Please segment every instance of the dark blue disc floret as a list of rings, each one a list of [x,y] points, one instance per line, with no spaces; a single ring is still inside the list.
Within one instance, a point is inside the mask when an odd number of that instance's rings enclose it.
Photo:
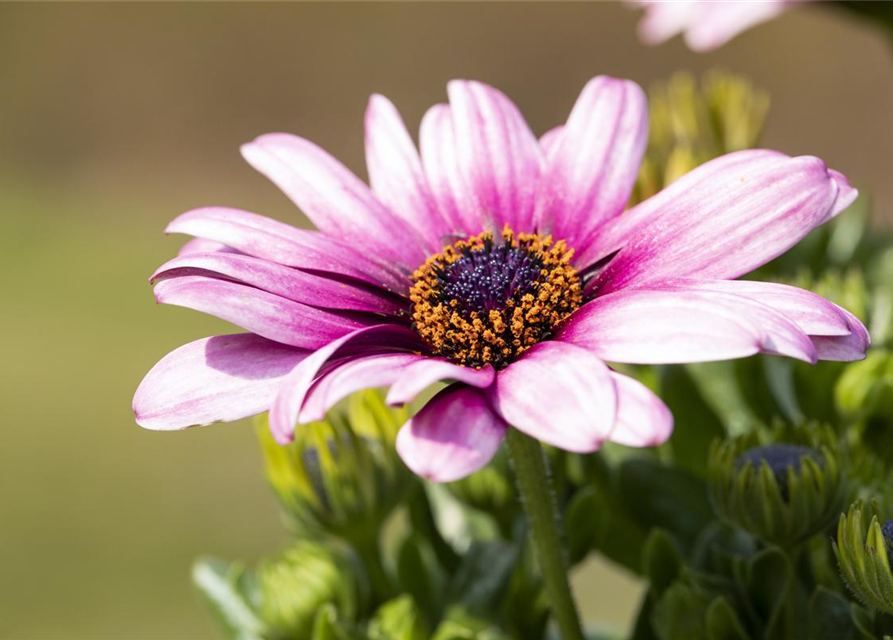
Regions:
[[[893,520],[887,519],[881,527],[881,531],[887,547],[888,555],[893,549]]]
[[[531,252],[525,247],[511,246],[507,244],[495,245],[492,238],[486,238],[481,247],[462,247],[460,259],[437,270],[437,276],[441,283],[440,301],[447,303],[456,301],[458,310],[467,316],[472,312],[483,314],[504,309],[509,299],[519,303],[523,296],[534,291],[536,283],[540,280],[544,265],[541,254]]]
[[[773,473],[782,495],[783,499],[788,500],[788,470],[792,468],[795,473],[799,473],[800,465],[804,458],[810,458],[820,465],[822,464],[822,456],[818,451],[806,446],[784,443],[755,447],[745,451],[738,456],[735,461],[735,467],[739,469],[749,462],[757,471],[765,461]]]

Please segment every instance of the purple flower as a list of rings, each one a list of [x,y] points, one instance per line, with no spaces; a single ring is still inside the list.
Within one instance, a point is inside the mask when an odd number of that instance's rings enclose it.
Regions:
[[[647,11],[639,24],[638,33],[642,42],[653,45],[662,43],[681,32],[689,49],[700,52],[706,52],[720,47],[745,30],[776,17],[805,0],[739,0],[730,2],[718,0],[626,0],[631,5],[642,7]]]
[[[808,361],[861,359],[870,339],[854,315],[811,292],[779,284],[733,280],[776,257],[850,204],[857,194],[844,177],[817,159],[757,149],[730,154],[702,165],[650,199],[623,213],[645,149],[648,123],[644,93],[632,82],[599,76],[587,84],[565,124],[536,140],[515,105],[503,94],[478,82],[454,81],[448,85],[450,103],[433,106],[422,120],[419,155],[395,107],[382,96],[372,96],[366,115],[366,150],[371,189],[318,146],[288,134],[268,134],[242,147],[246,160],[278,185],[320,230],[301,230],[252,213],[226,208],[204,208],[180,215],[166,230],[197,237],[152,276],[158,301],[200,310],[237,324],[250,333],[205,338],[167,354],[148,374],[133,398],[137,422],[148,429],[171,430],[270,411],[271,430],[280,443],[291,441],[296,425],[319,420],[337,401],[362,388],[390,387],[387,402],[403,405],[434,382],[452,381],[400,430],[397,449],[412,471],[438,482],[461,478],[488,463],[510,425],[546,443],[574,452],[592,452],[609,440],[632,446],[652,446],[668,439],[673,419],[665,405],[641,383],[611,369],[606,363],[658,364],[721,360],[768,352]]]

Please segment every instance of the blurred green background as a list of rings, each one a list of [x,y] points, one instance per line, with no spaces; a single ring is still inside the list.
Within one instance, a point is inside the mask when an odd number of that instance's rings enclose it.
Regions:
[[[830,7],[808,7],[747,33],[714,55],[692,55],[678,40],[657,49],[642,48],[634,36],[637,14],[616,3],[378,4],[352,4],[129,4],[0,4],[0,317],[4,377],[0,392],[4,418],[0,467],[0,638],[133,639],[212,639],[216,632],[189,584],[189,563],[202,551],[250,560],[275,550],[285,540],[271,493],[265,487],[253,434],[245,423],[168,434],[145,432],[133,423],[129,401],[143,374],[166,352],[191,339],[229,330],[224,323],[179,308],[156,308],[146,278],[183,240],[161,235],[166,222],[182,211],[209,203],[241,207],[299,224],[307,223],[278,191],[240,160],[238,145],[266,131],[289,130],[317,141],[362,175],[362,115],[370,92],[391,96],[414,131],[426,107],[445,98],[445,81],[468,76],[495,84],[516,101],[538,134],[563,121],[584,81],[600,72],[634,79],[645,86],[680,69],[701,71],[716,65],[749,76],[774,97],[764,144],[792,154],[818,154],[873,196],[875,223],[893,223],[893,57],[881,34]],[[638,585],[595,561],[574,577],[588,617],[624,627],[636,605]]]

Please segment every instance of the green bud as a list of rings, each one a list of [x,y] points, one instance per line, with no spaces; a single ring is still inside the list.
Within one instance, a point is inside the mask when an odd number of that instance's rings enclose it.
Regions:
[[[298,541],[279,558],[265,563],[257,568],[256,577],[260,598],[259,611],[268,629],[266,635],[268,640],[300,640],[311,636],[318,610],[324,605],[331,604],[341,618],[354,619],[361,607],[361,601],[364,595],[355,565],[348,556],[316,542]]]
[[[872,503],[869,511],[860,500],[849,507],[847,514],[841,514],[838,527],[837,538],[833,545],[842,577],[852,591],[864,604],[888,614],[893,614],[893,576],[889,560],[893,543],[893,521],[888,520],[881,525],[876,504]]]
[[[427,634],[424,623],[412,597],[406,594],[385,603],[378,609],[368,625],[368,637],[372,640],[427,640]]]
[[[762,132],[770,104],[770,99],[767,92],[753,88],[752,83],[746,78],[714,70],[706,74],[702,82],[702,91],[711,122],[722,153],[727,153],[756,147]]]
[[[432,640],[508,640],[508,636],[502,631],[490,622],[470,614],[460,606],[449,609],[434,633]]]
[[[847,492],[845,479],[840,469],[837,436],[831,428],[809,425],[798,428],[777,427],[773,443],[762,443],[756,433],[715,443],[711,448],[709,468],[710,495],[716,511],[721,517],[747,531],[764,541],[784,547],[794,546],[828,527],[840,511]]]
[[[298,532],[307,535],[326,533],[354,542],[367,540],[375,534],[383,521],[413,485],[413,478],[397,455],[394,446],[395,433],[406,420],[406,411],[387,408],[378,392],[370,391],[353,395],[345,407],[331,412],[327,420],[299,427],[294,442],[285,446],[278,445],[271,436],[265,415],[257,421],[257,432],[266,463],[267,478]]]

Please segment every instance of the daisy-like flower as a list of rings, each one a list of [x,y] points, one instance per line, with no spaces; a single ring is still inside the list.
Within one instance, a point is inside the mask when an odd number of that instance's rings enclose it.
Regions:
[[[629,4],[643,8],[647,11],[637,27],[641,42],[652,45],[662,43],[682,32],[688,48],[698,52],[706,52],[720,47],[745,30],[777,17],[794,6],[807,0],[626,0]]]
[[[869,342],[866,330],[852,314],[808,291],[778,284],[733,280],[778,256],[851,203],[857,194],[844,177],[817,159],[758,149],[729,154],[698,167],[656,195],[623,213],[645,149],[648,119],[644,94],[636,83],[599,76],[586,85],[565,124],[536,139],[513,103],[499,91],[478,82],[454,81],[448,85],[449,103],[432,106],[421,123],[419,154],[394,106],[384,96],[372,96],[366,115],[366,152],[371,188],[319,147],[301,138],[281,133],[262,136],[241,149],[248,162],[278,185],[313,222],[319,231],[302,230],[252,213],[223,207],[194,210],[175,218],[166,231],[196,236],[152,277],[157,301],[204,311],[243,327],[248,333],[207,338],[183,346],[163,358],[147,375],[133,399],[138,424],[164,431],[267,412],[276,441],[289,442],[297,425],[320,420],[335,403],[362,388],[389,387],[388,404],[404,405],[435,382],[451,382],[400,429],[396,448],[412,471],[436,481],[456,480],[487,464],[511,426],[547,444],[575,452],[595,452],[607,439],[635,447],[665,442],[673,428],[670,411],[649,389],[605,363],[665,364],[740,358],[763,352],[808,361],[861,359]]]

